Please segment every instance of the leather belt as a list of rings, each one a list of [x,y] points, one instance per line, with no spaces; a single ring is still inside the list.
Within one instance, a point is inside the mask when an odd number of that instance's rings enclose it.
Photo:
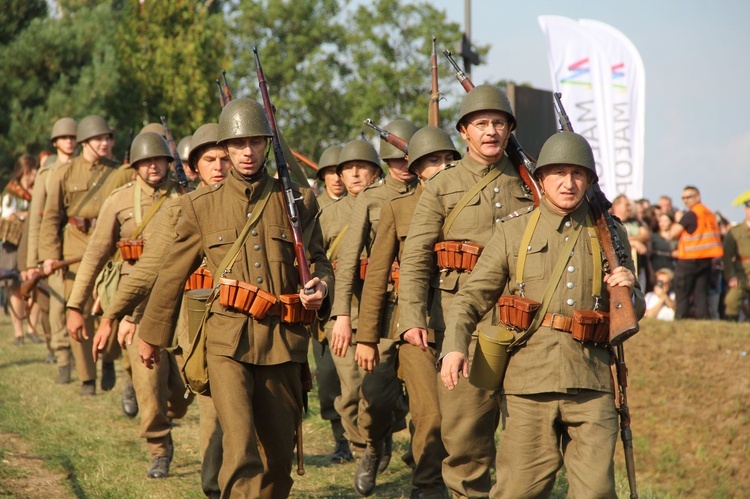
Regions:
[[[95,226],[96,218],[91,219],[82,217],[68,217],[67,223],[75,227],[82,233],[88,233],[89,230]]]
[[[573,318],[559,314],[551,313],[546,313],[541,324],[542,327],[547,327],[568,333],[571,333],[574,322]]]

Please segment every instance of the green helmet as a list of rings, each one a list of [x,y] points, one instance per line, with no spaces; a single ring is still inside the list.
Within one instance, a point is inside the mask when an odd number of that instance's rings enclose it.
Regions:
[[[173,158],[166,140],[163,136],[154,132],[145,132],[137,135],[134,139],[131,145],[130,152],[131,167],[135,166],[140,161],[146,159],[160,157],[165,157],[172,161]]]
[[[410,172],[412,169],[412,165],[418,160],[430,154],[442,151],[452,151],[454,159],[458,160],[461,156],[455,147],[452,140],[447,132],[440,128],[432,126],[426,126],[415,133],[409,142],[409,148],[408,165]]]
[[[516,128],[516,120],[509,100],[504,91],[493,85],[484,84],[475,87],[469,92],[465,96],[460,109],[459,116],[456,126],[456,130],[461,131],[461,126],[467,116],[475,112],[482,111],[499,111],[507,115],[511,126],[511,131]]]
[[[162,123],[151,122],[153,123],[149,123],[142,128],[139,133],[140,134],[147,132],[151,132],[156,133],[165,137],[166,137],[166,133]]]
[[[338,145],[334,145],[324,150],[318,162],[318,169],[316,172],[316,178],[322,181],[323,173],[326,168],[336,167],[338,164],[338,158],[344,146]]]
[[[344,163],[352,161],[364,161],[372,164],[380,171],[380,160],[376,151],[372,144],[366,140],[362,139],[355,139],[345,144],[340,152],[336,169],[337,174],[340,174]]]
[[[391,122],[382,128],[402,139],[408,143],[418,129],[412,122],[404,119],[398,119]],[[382,160],[395,159],[404,159],[405,153],[382,139],[380,141],[380,156]]]
[[[272,131],[264,109],[261,104],[254,100],[246,98],[238,98],[231,101],[224,107],[219,118],[218,139],[218,143],[235,138],[256,137],[272,137]]]
[[[112,130],[103,117],[96,115],[89,115],[82,119],[78,125],[76,133],[76,139],[78,143],[82,143],[94,137],[102,135],[112,135]]]
[[[191,170],[197,171],[198,152],[206,146],[217,146],[218,132],[219,125],[216,123],[207,123],[200,126],[191,137],[190,146],[190,150],[188,154],[188,159],[187,163]]]
[[[56,121],[53,126],[50,137],[50,141],[54,142],[56,138],[68,136],[77,137],[77,122],[72,118],[68,117],[64,117]]]
[[[552,165],[574,165],[581,166],[589,170],[594,177],[595,181],[598,181],[594,156],[590,145],[584,137],[573,132],[562,131],[551,136],[544,144],[540,152],[535,173],[537,177],[542,168]]]
[[[189,135],[182,138],[177,145],[177,149],[179,156],[183,163],[187,162],[188,160],[189,153],[191,149],[191,139],[192,135]]]

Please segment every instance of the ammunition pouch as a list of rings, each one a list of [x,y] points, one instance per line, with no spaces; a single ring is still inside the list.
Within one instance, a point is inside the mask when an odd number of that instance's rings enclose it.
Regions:
[[[142,239],[124,239],[117,242],[116,245],[119,250],[124,261],[133,262],[137,261],[143,253],[143,248],[146,241]]]
[[[200,289],[213,288],[213,280],[211,272],[205,267],[199,267],[196,271],[189,276],[185,284],[185,291]]]
[[[369,258],[364,258],[359,260],[359,275],[361,280],[364,280],[366,276],[368,264],[369,262]]]
[[[75,216],[71,216],[73,217],[68,217],[68,224],[73,226],[80,232],[84,234],[88,234],[90,229],[94,228],[96,223],[96,218],[91,219]]]
[[[315,318],[315,311],[305,309],[302,305],[299,295],[295,294],[286,294],[278,297],[251,284],[233,279],[220,278],[219,302],[222,306],[242,312],[257,320],[261,320],[270,315],[279,316],[281,321],[288,324],[312,324]]]
[[[541,324],[541,326],[565,332],[571,334],[574,339],[583,343],[589,342],[599,345],[606,345],[609,341],[609,313],[600,311],[580,310],[574,310],[572,318],[558,314],[546,314]]]
[[[498,316],[501,323],[511,330],[516,331],[525,331],[530,327],[537,309],[540,307],[540,303],[527,298],[511,295],[506,295],[499,298],[497,302],[498,308]]]
[[[454,270],[460,272],[472,272],[483,249],[483,246],[465,242],[455,241],[442,241],[435,244],[434,249],[437,259],[437,264],[441,269]]]

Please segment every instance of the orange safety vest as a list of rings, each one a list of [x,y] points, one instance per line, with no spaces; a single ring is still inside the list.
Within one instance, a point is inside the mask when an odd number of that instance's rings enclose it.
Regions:
[[[693,259],[718,258],[723,257],[723,247],[720,235],[718,224],[714,215],[705,205],[699,203],[690,208],[696,214],[697,220],[697,228],[691,235],[683,231],[679,239],[678,246],[678,259],[688,260]]]

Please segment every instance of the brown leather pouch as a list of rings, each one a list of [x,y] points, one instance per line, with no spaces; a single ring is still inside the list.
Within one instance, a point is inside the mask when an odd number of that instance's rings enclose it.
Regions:
[[[572,315],[573,319],[571,330],[571,334],[576,341],[585,342],[606,343],[608,339],[609,321],[608,313],[598,311],[582,310],[575,310]],[[602,335],[605,330],[607,335]]]
[[[142,239],[124,239],[117,242],[116,244],[121,254],[123,260],[133,262],[139,259],[143,252],[143,246],[146,242]]]
[[[282,322],[290,324],[312,324],[315,318],[315,311],[304,309],[299,294],[284,294],[279,296],[279,300],[281,304],[280,317]]]
[[[251,284],[242,281],[238,281],[237,286],[237,291],[234,302],[233,308],[249,313],[252,304],[256,297],[259,288]]]
[[[274,305],[278,300],[276,296],[268,292],[261,289],[258,289],[256,296],[252,303],[248,312],[252,317],[258,320],[264,319],[272,305]]]
[[[482,246],[470,243],[462,243],[461,248],[461,256],[462,258],[460,267],[464,270],[469,272],[473,270],[481,253],[483,249]]]
[[[233,307],[234,305],[238,290],[238,280],[234,279],[221,278],[219,281],[220,285],[219,300],[220,305],[227,308]]]
[[[533,320],[535,313],[541,304],[531,299],[512,295],[501,296],[498,300],[498,313],[500,322],[508,328],[516,330],[527,330],[530,326]]]
[[[364,280],[366,276],[369,260],[368,258],[364,258],[359,260],[359,270],[360,280]]]
[[[213,280],[211,272],[205,267],[199,267],[194,273],[190,275],[186,283],[185,290],[213,288]]]

